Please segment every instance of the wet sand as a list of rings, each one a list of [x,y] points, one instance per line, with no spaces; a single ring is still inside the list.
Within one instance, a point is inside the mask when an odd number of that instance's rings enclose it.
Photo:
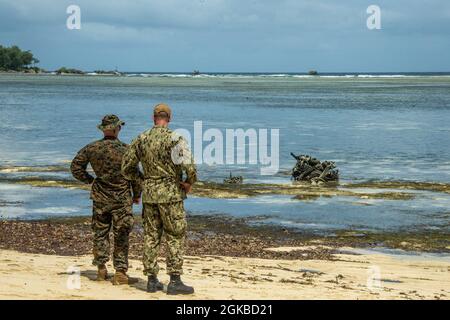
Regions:
[[[221,255],[235,257],[240,257],[274,259],[296,259],[305,260],[310,259],[331,260],[340,247],[348,247],[369,249],[386,248],[399,250],[408,253],[435,253],[450,256],[450,240],[447,232],[426,230],[421,232],[415,231],[373,232],[352,229],[335,231],[334,233],[322,234],[304,230],[290,229],[281,226],[254,224],[256,217],[251,217],[251,223],[245,218],[233,218],[228,216],[214,215],[208,216],[194,215],[188,217],[188,230],[186,244],[186,254],[193,256],[212,255]],[[69,256],[90,254],[92,250],[92,241],[91,218],[85,217],[55,218],[44,220],[0,220],[0,249],[14,250],[30,253],[65,255]],[[140,259],[142,255],[143,232],[141,218],[136,214],[134,227],[130,237],[130,257]],[[311,250],[282,252],[267,251],[263,249],[270,247],[306,247],[320,245]],[[162,254],[166,246],[163,240]]]
[[[302,234],[291,233],[287,230],[277,227],[264,227],[248,225],[245,220],[219,216],[189,216],[188,221],[188,231],[186,243],[186,254],[194,256],[211,255],[223,255],[227,256],[274,259],[331,259],[332,247],[326,247],[319,249],[304,251],[280,252],[266,251],[264,248],[278,246],[306,246],[311,239]],[[92,231],[89,217],[78,217],[76,218],[59,218],[36,221],[20,221],[0,220],[0,249],[15,250],[28,253],[51,254],[70,256],[75,255],[86,255],[92,253]],[[130,257],[138,259],[142,258],[143,230],[139,215],[135,217],[135,226],[130,235]],[[164,238],[161,248],[163,255],[166,248]]]

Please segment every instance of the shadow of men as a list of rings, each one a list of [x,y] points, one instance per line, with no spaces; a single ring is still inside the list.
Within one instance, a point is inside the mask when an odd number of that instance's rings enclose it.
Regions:
[[[106,280],[107,281],[101,281],[97,280],[97,270],[84,270],[80,272],[80,276],[84,277],[91,281],[100,282],[113,282],[113,276],[109,274],[107,275]],[[141,291],[145,291],[146,293],[147,287],[147,283],[145,280],[135,277],[129,277],[129,281],[128,286],[132,287]],[[70,275],[74,273],[60,272],[59,271],[58,275]]]
[[[80,276],[82,276],[92,281],[97,281],[97,270],[85,270],[80,272]],[[111,276],[107,275],[106,279],[109,280],[111,280]]]
[[[143,279],[137,278],[132,278],[134,279],[138,280],[137,281],[133,283],[130,283],[129,286],[141,291],[147,292],[147,281]],[[164,287],[163,291],[158,291],[161,292],[167,293],[167,287],[165,284]]]

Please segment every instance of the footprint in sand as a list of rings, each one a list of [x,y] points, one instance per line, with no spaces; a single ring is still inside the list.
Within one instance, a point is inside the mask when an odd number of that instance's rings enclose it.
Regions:
[[[7,264],[8,267],[20,267],[20,265],[18,264],[13,263],[11,264]]]

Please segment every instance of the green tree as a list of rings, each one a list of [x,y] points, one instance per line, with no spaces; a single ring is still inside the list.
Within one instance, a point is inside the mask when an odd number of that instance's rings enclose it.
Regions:
[[[7,52],[6,48],[0,45],[0,70],[6,70],[9,68],[11,61],[11,60]]]
[[[30,51],[23,51],[17,46],[8,47],[4,47],[0,45],[0,70],[12,70],[19,71],[30,67],[31,64],[39,63],[39,60],[34,57]]]

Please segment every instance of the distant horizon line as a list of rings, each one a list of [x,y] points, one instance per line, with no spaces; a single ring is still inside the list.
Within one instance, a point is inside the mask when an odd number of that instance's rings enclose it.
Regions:
[[[324,71],[310,70],[313,71],[317,71],[318,74],[386,74],[390,75],[395,74],[450,74],[450,70],[448,71],[333,71],[335,72]],[[294,75],[298,74],[303,75],[308,75],[309,71],[246,71],[202,71],[198,70],[200,74],[285,74]],[[94,70],[88,70],[84,72],[107,71],[115,71],[123,73],[137,73],[160,74],[192,74],[197,70],[185,71],[141,71],[143,70],[135,71],[130,71],[126,70],[122,71],[119,69],[98,69]]]

